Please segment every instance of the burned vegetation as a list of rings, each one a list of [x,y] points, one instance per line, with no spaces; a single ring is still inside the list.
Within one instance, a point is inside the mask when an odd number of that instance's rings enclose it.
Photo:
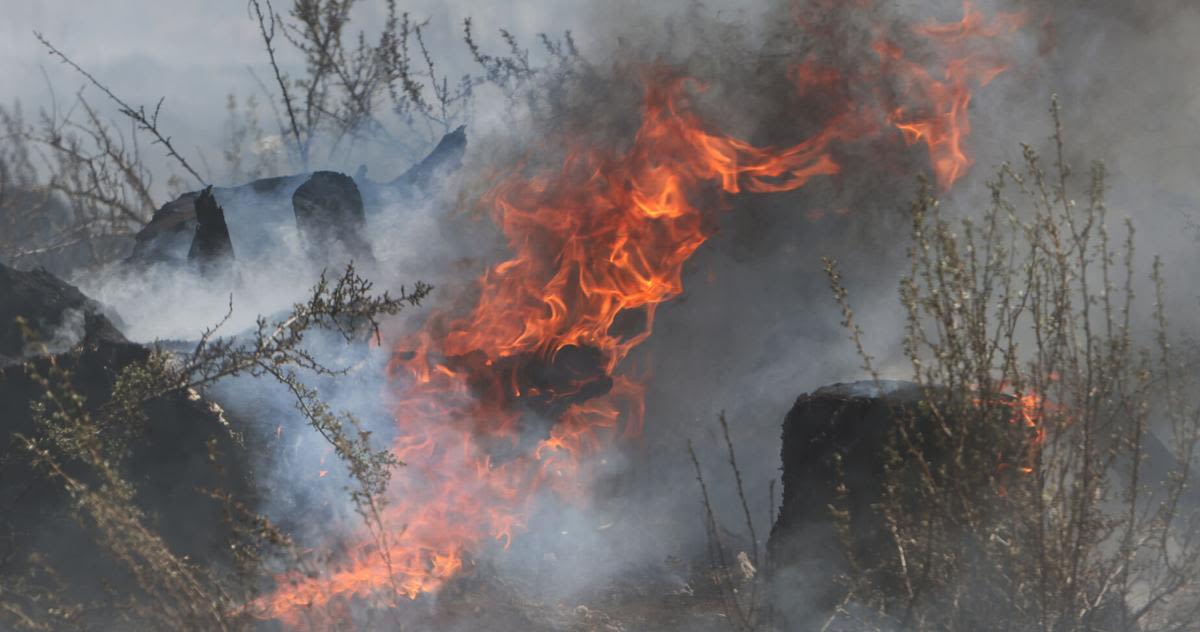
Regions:
[[[1200,612],[1200,498],[1193,486],[1200,417],[1193,350],[1172,323],[1162,262],[1137,257],[1131,222],[1118,229],[1108,208],[1108,173],[1099,162],[1082,178],[1071,169],[1058,99],[1052,100],[1048,160],[1032,146],[971,191],[971,98],[1011,71],[1036,13],[964,7],[955,20],[917,19],[879,3],[771,2],[760,34],[693,7],[661,41],[623,40],[601,61],[584,57],[569,31],[528,50],[516,35],[499,29],[500,55],[489,51],[472,20],[462,22],[462,48],[474,67],[456,80],[431,46],[430,27],[385,1],[369,34],[351,29],[354,1],[298,0],[285,9],[250,0],[246,15],[261,41],[276,135],[262,131],[253,101],[231,100],[225,177],[177,149],[154,108],[131,105],[42,35],[38,41],[119,110],[131,138],[80,94],[68,115],[51,109],[29,124],[18,107],[0,113],[0,630],[591,630],[1164,632],[1193,629]],[[785,395],[795,401],[754,421],[713,411],[712,422],[661,419],[651,341],[668,305],[685,303],[705,248],[723,248],[721,224],[739,213],[758,223],[783,207],[815,228],[791,235],[792,224],[747,233],[830,258],[811,262],[822,292],[840,339],[805,362],[831,365]],[[858,275],[882,267],[900,268],[898,342],[880,354],[871,338],[881,319],[856,311]],[[176,337],[144,335],[155,312],[207,314],[217,296],[224,315]],[[663,498],[639,495],[655,475],[656,493],[687,497],[687,515],[665,515]],[[155,185],[140,138],[162,153],[169,186]],[[383,153],[390,175],[377,180],[359,157]],[[872,210],[900,196],[913,200],[899,215]],[[420,248],[455,250],[421,268]],[[771,459],[761,458],[760,429],[769,428]],[[404,268],[432,273],[444,295]],[[484,106],[493,129],[471,128]],[[851,378],[833,360],[852,356]],[[264,311],[248,318],[239,299]]]

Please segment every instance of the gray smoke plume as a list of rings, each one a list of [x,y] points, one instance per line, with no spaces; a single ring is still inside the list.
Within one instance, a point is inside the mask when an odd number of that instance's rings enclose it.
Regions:
[[[916,189],[912,174],[928,169],[925,151],[892,141],[846,148],[844,175],[814,181],[796,192],[741,196],[711,214],[715,233],[684,269],[685,295],[659,309],[654,334],[626,363],[648,377],[646,432],[636,445],[604,456],[601,483],[584,507],[540,497],[536,518],[506,552],[494,547],[472,553],[520,581],[542,600],[571,602],[631,573],[649,576],[657,591],[689,591],[688,578],[671,560],[702,558],[706,533],[684,440],[693,439],[713,489],[716,514],[738,516],[738,500],[726,478],[717,414],[727,412],[761,539],[767,537],[768,483],[779,476],[779,423],[797,395],[828,383],[862,377],[820,265],[823,255],[840,260],[868,342],[888,377],[905,377],[899,346],[901,320],[895,290],[906,245],[904,208]],[[461,202],[488,189],[497,168],[524,158],[541,167],[561,159],[563,130],[614,147],[628,142],[640,122],[641,70],[650,64],[666,65],[707,84],[697,110],[715,129],[765,147],[793,144],[819,128],[822,112],[796,111],[795,87],[785,80],[789,53],[812,51],[845,70],[874,55],[861,36],[870,24],[899,30],[928,20],[960,20],[961,4],[928,0],[897,2],[869,13],[828,9],[837,55],[794,28],[788,2],[590,2],[495,4],[427,0],[408,9],[430,17],[430,48],[453,69],[472,64],[459,39],[459,19],[507,28],[532,48],[534,33],[573,30],[586,63],[585,72],[536,88],[545,99],[539,107],[510,107],[501,95],[482,89],[472,116],[464,168],[441,184],[439,195],[416,204],[389,207],[368,219],[370,246],[378,262],[368,274],[382,290],[424,279],[438,288],[431,304],[386,327],[389,336],[414,331],[426,312],[471,305],[475,280],[505,252],[495,230]],[[1020,159],[1019,141],[1041,147],[1051,131],[1049,96],[1059,94],[1071,162],[1082,172],[1088,160],[1105,160],[1115,176],[1112,208],[1132,218],[1144,244],[1167,259],[1169,284],[1180,292],[1172,313],[1185,326],[1196,295],[1196,208],[1200,187],[1191,171],[1200,163],[1200,91],[1192,42],[1200,41],[1200,9],[1189,2],[995,0],[980,3],[983,12],[1029,11],[1028,23],[1013,43],[1010,68],[972,96],[970,150],[976,165],[946,197],[947,206],[967,215],[986,200],[985,178],[1002,161]],[[257,91],[244,66],[263,72],[261,42],[241,6],[166,11],[159,3],[128,3],[106,20],[93,20],[95,7],[56,7],[5,0],[0,67],[21,69],[11,93],[38,104],[41,84],[29,28],[94,59],[91,69],[136,103],[168,95],[165,123],[178,138],[213,138],[226,92]],[[188,339],[223,316],[231,292],[235,314],[226,327],[233,333],[301,298],[321,270],[307,262],[293,229],[254,236],[254,199],[223,199],[241,278],[235,286],[209,282],[188,271],[117,272],[78,280],[86,293],[116,309],[131,340]],[[239,379],[222,385],[216,394],[233,416],[257,420],[262,437],[277,436],[275,453],[264,456],[264,485],[274,492],[263,510],[317,545],[333,546],[356,527],[334,456],[293,411],[286,392]],[[355,412],[383,441],[395,431],[387,401],[386,348],[352,349],[330,340],[316,351],[331,363],[355,366],[352,379],[321,384],[333,404]],[[420,155],[372,157],[396,172]],[[65,87],[78,81],[47,65],[53,84]],[[379,19],[380,8],[364,4],[356,19]],[[201,154],[219,156],[219,146],[199,143]],[[213,38],[178,38],[198,28]],[[358,164],[332,164],[326,167],[352,173]]]

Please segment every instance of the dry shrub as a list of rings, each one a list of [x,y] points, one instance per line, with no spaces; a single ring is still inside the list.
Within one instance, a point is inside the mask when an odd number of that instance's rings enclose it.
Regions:
[[[847,601],[875,612],[869,623],[846,607],[830,619],[828,629],[947,630],[1160,631],[1193,629],[1199,613],[1200,547],[1195,500],[1188,495],[1200,418],[1189,377],[1170,343],[1159,261],[1153,264],[1150,313],[1139,320],[1132,226],[1127,222],[1122,240],[1111,238],[1105,201],[1106,175],[1102,164],[1093,165],[1081,200],[1076,200],[1071,170],[1064,160],[1058,106],[1055,102],[1052,165],[1026,145],[1021,165],[1004,165],[989,184],[991,203],[974,219],[949,220],[926,189],[913,204],[909,271],[899,287],[906,318],[905,354],[924,396],[920,414],[899,415],[887,451],[882,500],[875,508],[890,534],[882,558],[857,560],[852,548]],[[834,263],[826,262],[835,294],[866,369],[877,378]],[[851,523],[843,508],[831,508],[844,529]]]
[[[114,564],[114,575],[88,578],[108,587],[108,599],[86,603],[72,602],[72,596],[88,593],[88,586],[63,585],[50,562],[55,551],[31,560],[26,574],[0,577],[0,624],[19,630],[91,629],[116,625],[124,629],[223,630],[254,629],[256,614],[249,606],[258,589],[270,581],[271,569],[282,561],[303,572],[314,571],[314,560],[296,550],[289,536],[225,490],[201,490],[223,506],[234,540],[228,543],[235,564],[232,572],[216,562],[205,566],[175,552],[157,529],[152,509],[139,502],[138,489],[127,475],[128,446],[152,424],[165,421],[150,414],[148,406],[167,398],[200,399],[204,391],[220,380],[240,375],[277,381],[291,393],[297,411],[330,445],[350,476],[347,494],[367,526],[385,547],[380,517],[392,471],[401,464],[386,447],[380,448],[354,416],[331,408],[304,376],[339,376],[350,370],[327,366],[305,348],[306,337],[317,329],[336,331],[348,342],[363,342],[367,336],[378,335],[378,320],[420,303],[432,288],[419,282],[411,292],[374,294],[372,285],[350,267],[334,281],[321,276],[308,298],[277,319],[260,318],[256,328],[243,336],[217,338],[217,326],[205,331],[190,353],[173,353],[157,346],[145,356],[120,368],[105,401],[89,401],[60,357],[44,352],[25,366],[41,394],[31,405],[35,429],[14,436],[16,451],[37,471],[61,487],[70,499],[70,512]],[[194,446],[197,452],[209,451],[209,461],[220,467],[215,443]],[[209,403],[221,422],[225,422],[223,410]],[[225,424],[236,446],[241,436]]]

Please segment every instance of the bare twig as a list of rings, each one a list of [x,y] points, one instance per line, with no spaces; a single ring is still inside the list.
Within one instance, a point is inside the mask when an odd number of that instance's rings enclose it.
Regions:
[[[49,50],[50,54],[57,57],[80,74],[117,104],[120,112],[137,123],[138,129],[149,133],[155,138],[155,142],[162,145],[166,149],[168,156],[175,159],[201,186],[209,185],[175,149],[171,142],[171,138],[162,134],[158,128],[158,119],[164,99],[160,98],[153,111],[148,114],[143,105],[135,109],[119,97],[47,40],[40,32],[35,32],[35,37]]]

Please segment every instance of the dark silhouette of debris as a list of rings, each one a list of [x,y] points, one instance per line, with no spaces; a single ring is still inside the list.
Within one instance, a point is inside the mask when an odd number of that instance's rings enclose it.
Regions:
[[[329,171],[318,171],[296,190],[292,198],[296,221],[303,242],[310,255],[317,261],[330,261],[345,256],[359,260],[372,258],[369,246],[364,238],[365,218],[363,199],[353,179],[343,174]]]
[[[100,305],[86,296],[75,287],[59,279],[44,269],[22,271],[0,264],[0,329],[0,367],[23,359],[29,342],[16,322],[18,317],[24,319],[26,326],[37,342],[53,345],[72,346],[76,344],[105,342],[117,344],[128,342],[118,329],[102,311]]]
[[[235,258],[234,252],[223,210],[217,203],[210,187],[203,190],[195,201],[196,229],[188,255],[189,262],[198,266],[205,275],[222,270],[227,270]]]
[[[803,629],[833,612],[845,590],[835,579],[851,570],[845,552],[847,543],[861,559],[876,559],[890,551],[887,528],[875,507],[883,498],[885,479],[885,451],[899,420],[910,414],[924,419],[919,407],[923,391],[911,382],[866,381],[828,386],[799,397],[783,423],[782,467],[782,503],[768,543],[773,579],[773,600],[777,616],[787,629]],[[835,506],[847,508],[852,543],[843,542],[830,511]],[[937,462],[939,454],[926,454],[930,462]],[[919,422],[915,425],[924,431],[925,424]]]
[[[0,479],[0,577],[21,577],[39,563],[25,553],[37,550],[71,589],[63,598],[82,602],[94,598],[93,589],[99,576],[119,578],[109,589],[123,595],[135,590],[133,580],[97,541],[94,524],[74,519],[76,502],[59,481],[34,467],[25,449],[19,447],[21,437],[40,437],[44,433],[35,420],[32,407],[46,392],[34,377],[60,368],[94,420],[109,400],[122,369],[149,358],[151,348],[127,340],[96,303],[73,286],[42,270],[27,272],[0,265]],[[233,441],[226,422],[208,399],[176,391],[144,403],[148,421],[143,432],[130,435],[123,467],[129,481],[137,484],[139,509],[154,513],[156,527],[173,551],[202,563],[229,563],[229,539],[234,536],[221,508],[200,490],[226,489],[245,502],[249,500],[247,452]],[[45,348],[42,344],[61,338],[66,327],[81,336],[59,348]],[[94,482],[87,470],[72,461],[71,474],[90,484]],[[28,323],[24,331],[15,323],[18,315]],[[105,426],[101,431],[114,434],[122,429]]]
[[[403,193],[421,192],[428,193],[437,177],[446,175],[460,168],[466,145],[465,126],[460,126],[444,136],[428,156],[389,183],[390,186],[399,190]]]
[[[225,211],[231,240],[239,243],[241,261],[254,260],[256,252],[247,252],[246,247],[277,235],[286,222],[290,223],[295,215],[292,202],[294,193],[315,174],[303,174],[259,179],[236,187],[213,188],[214,195],[226,201]],[[465,127],[460,127],[444,136],[430,154],[396,178],[387,182],[376,182],[366,179],[366,169],[360,167],[351,183],[356,185],[364,214],[379,213],[382,209],[407,208],[409,203],[427,196],[436,191],[439,180],[459,168],[466,146]],[[197,230],[198,220],[195,206],[201,192],[193,190],[158,208],[148,224],[134,236],[135,244],[127,263],[132,265],[181,264],[187,259]],[[356,261],[366,257],[361,253],[350,253]]]

